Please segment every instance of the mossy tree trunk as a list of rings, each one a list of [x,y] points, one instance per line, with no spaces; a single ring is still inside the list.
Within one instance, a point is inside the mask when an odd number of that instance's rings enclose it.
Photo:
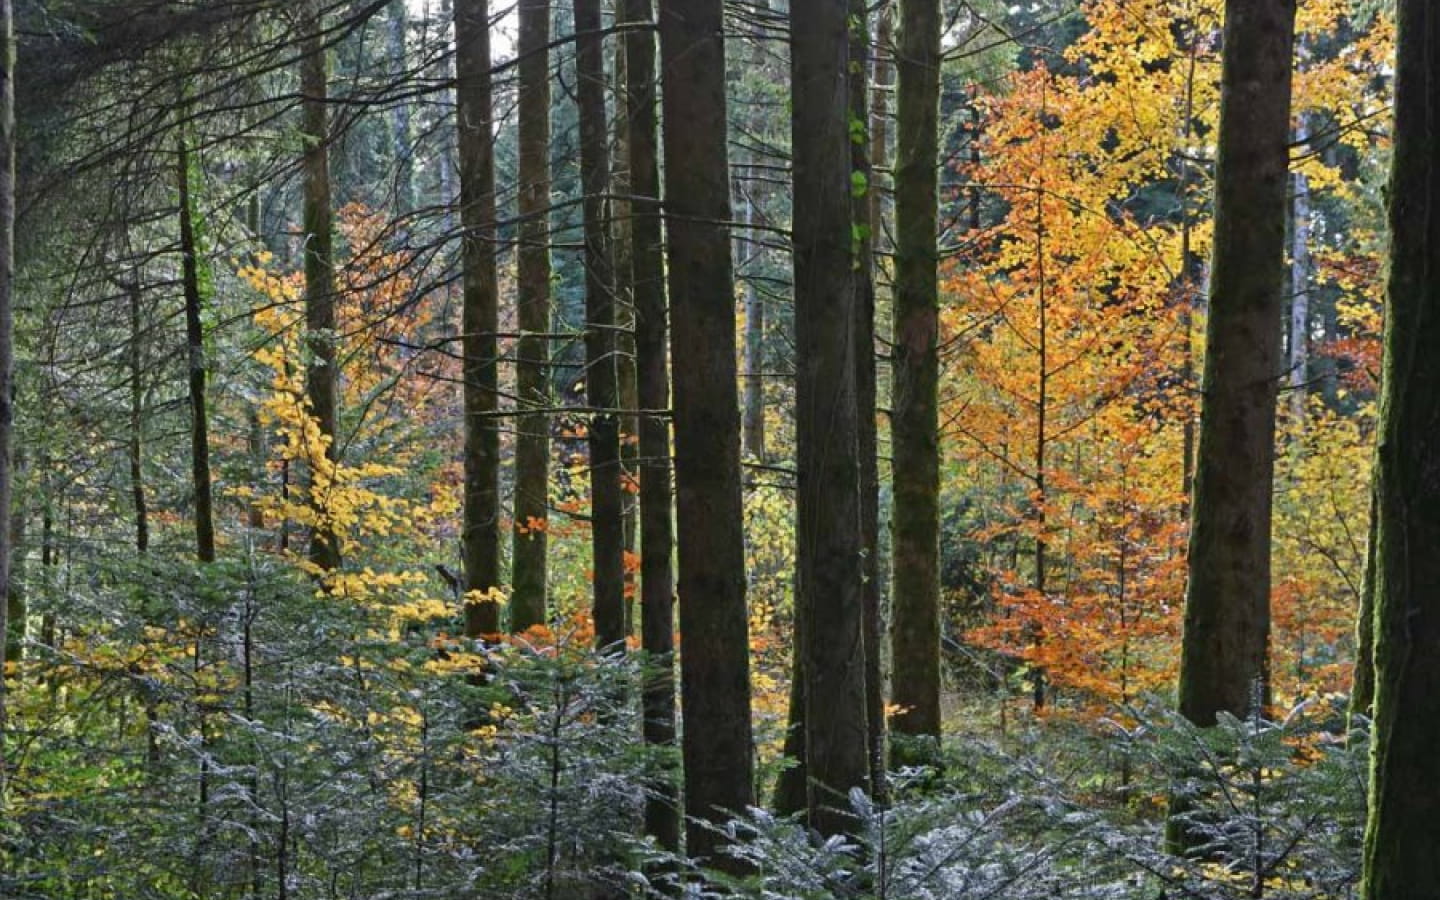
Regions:
[[[550,262],[548,218],[550,205],[550,100],[549,61],[550,10],[548,0],[522,0],[518,6],[519,110],[519,231],[517,293],[519,337],[516,349],[516,374],[520,413],[517,421],[512,556],[511,630],[518,632],[547,621],[549,478],[550,443],[547,410],[550,405]]]
[[[863,630],[865,657],[865,704],[868,739],[869,781],[875,797],[883,797],[886,773],[883,669],[882,660],[883,632],[879,548],[879,483],[876,418],[875,312],[876,302],[874,245],[879,223],[872,197],[875,190],[870,138],[870,93],[871,41],[867,0],[850,0],[849,53],[849,103],[852,194],[852,226],[854,233],[856,299],[853,328],[855,345],[857,448],[860,476]],[[855,123],[863,123],[864,129],[858,130]]]
[[[803,620],[801,640],[808,822],[825,836],[855,829],[848,798],[852,788],[870,789],[866,692],[864,514],[856,324],[863,306],[855,243],[850,125],[849,0],[793,0],[790,7],[792,94],[793,222],[796,355],[797,513],[797,613]]]
[[[489,9],[487,0],[458,0],[454,5],[456,52],[457,147],[459,152],[461,221],[464,233],[462,247],[462,353],[464,432],[463,550],[465,591],[487,595],[474,603],[467,597],[465,623],[467,637],[476,637],[500,632],[500,604],[487,596],[500,585],[498,380],[495,174],[492,138],[492,89],[490,67]]]
[[[1440,518],[1440,353],[1440,284],[1435,265],[1440,256],[1440,175],[1436,169],[1436,151],[1440,144],[1440,9],[1430,0],[1401,0],[1398,6],[1398,39],[1393,161],[1389,197],[1391,239],[1377,474],[1377,530],[1374,635],[1375,685],[1370,814],[1364,845],[1363,900],[1416,900],[1440,896],[1440,860],[1435,837],[1440,810],[1440,662]]]
[[[897,750],[922,738],[937,742],[940,737],[938,347],[937,231],[938,227],[937,172],[941,18],[938,0],[899,0],[899,41],[896,49],[897,105],[895,191],[896,237],[892,382],[893,532],[892,702],[900,708],[891,726],[912,741],[897,741]]]

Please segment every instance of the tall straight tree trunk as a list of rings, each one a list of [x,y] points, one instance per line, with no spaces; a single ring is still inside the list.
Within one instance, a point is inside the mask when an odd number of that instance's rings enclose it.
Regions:
[[[624,593],[624,507],[619,439],[618,384],[615,321],[615,280],[611,261],[606,194],[609,188],[606,112],[606,92],[600,0],[574,0],[573,10],[576,39],[576,72],[584,217],[586,394],[591,411],[588,433],[594,591],[593,612],[597,647],[623,651],[626,632]]]
[[[550,120],[549,42],[550,9],[548,0],[521,0],[519,7],[519,171],[518,322],[521,335],[517,343],[517,388],[521,410],[517,425],[512,573],[511,630],[518,632],[547,621],[549,478],[550,447],[548,409],[550,405],[549,350],[551,269],[548,227],[550,180],[549,164]]]
[[[754,775],[741,485],[740,422],[737,388],[733,272],[727,223],[731,218],[722,0],[666,0],[660,7],[661,66],[663,73],[664,160],[672,355],[683,363],[674,370],[675,471],[679,572],[684,768],[688,855],[733,872],[745,866],[718,851],[722,838],[706,826],[754,804]]]
[[[304,253],[306,336],[309,359],[306,372],[307,396],[322,439],[327,441],[322,454],[331,466],[338,460],[337,434],[338,378],[335,344],[336,332],[336,280],[333,261],[333,218],[328,154],[327,69],[322,27],[322,0],[308,0],[302,23],[302,55],[300,69],[302,99]],[[326,512],[329,472],[322,477],[311,471],[311,502],[319,518],[310,535],[309,560],[323,570],[337,569],[341,564],[339,538],[333,531]]]
[[[188,387],[191,416],[192,485],[195,497],[195,530],[197,559],[202,563],[213,563],[216,558],[206,390],[206,365],[202,316],[203,295],[200,274],[199,246],[197,241],[194,187],[194,162],[187,144],[182,137],[177,152],[177,178],[179,199],[182,275],[187,343]]]
[[[1226,0],[1213,250],[1199,440],[1188,563],[1188,584],[1179,686],[1179,712],[1199,726],[1211,726],[1221,710],[1242,718],[1268,699],[1268,671],[1271,504],[1277,388],[1282,372],[1281,348],[1291,83],[1295,0]]]
[[[869,16],[867,0],[849,0],[849,121],[867,124],[864,133],[850,135],[852,194],[852,229],[858,239],[853,242],[856,301],[854,324],[854,363],[856,368],[857,448],[860,476],[861,543],[865,701],[870,785],[877,799],[883,797],[886,771],[884,704],[881,651],[883,634],[879,570],[879,484],[876,419],[875,315],[876,308],[874,238],[878,222],[872,197],[875,188],[869,141],[870,103],[870,47]]]
[[[0,522],[8,522],[13,490],[11,465],[14,439],[13,328],[15,186],[15,124],[14,81],[15,61],[12,0],[0,0],[0,98]],[[9,597],[12,548],[8,529],[0,528],[0,596]],[[4,735],[7,726],[4,678],[0,678],[0,796],[5,796],[7,763]],[[0,636],[8,632],[8,612],[5,604],[0,604]]]
[[[1375,685],[1369,815],[1364,846],[1362,900],[1413,900],[1440,896],[1440,855],[1436,851],[1436,822],[1440,820],[1440,757],[1436,751],[1440,717],[1440,554],[1440,429],[1440,353],[1440,282],[1435,265],[1440,256],[1440,176],[1435,167],[1436,146],[1440,144],[1440,8],[1428,0],[1399,0],[1394,142],[1389,195],[1390,255],[1387,291],[1384,376],[1381,393],[1377,482],[1377,536],[1374,635]]]
[[[636,571],[628,563],[637,550],[639,509],[637,491],[633,490],[638,483],[638,383],[635,342],[636,319],[633,278],[633,186],[630,168],[630,116],[626,43],[623,37],[614,42],[614,76],[615,80],[613,162],[610,193],[612,197],[611,220],[614,253],[613,257],[615,325],[614,329],[621,469],[624,573],[624,610],[627,634],[638,634],[639,622],[633,600],[636,596]],[[620,3],[615,3],[617,21],[621,16]]]
[[[849,0],[793,0],[791,5],[794,288],[795,292],[797,459],[797,615],[803,618],[802,634],[808,822],[821,834],[832,835],[856,828],[847,798],[852,788],[870,789],[866,705],[864,625],[864,545],[856,323],[864,303],[855,266],[858,247],[852,245],[853,218],[849,118]]]
[[[742,406],[742,447],[745,456],[763,462],[766,457],[766,439],[764,389],[766,309],[764,299],[752,276],[744,284],[744,315],[745,325],[743,336],[744,380]],[[745,186],[743,178],[737,177],[737,198],[742,206],[742,221],[745,227],[744,238],[737,242],[737,249],[757,258],[764,254],[764,249],[755,238],[755,228],[760,223],[762,198],[767,193],[763,178],[754,178]],[[758,143],[770,111],[759,105],[750,112],[748,124],[755,147],[746,154],[747,160],[753,164],[761,163],[762,153]],[[766,62],[763,41],[754,39],[751,43],[750,62],[756,72],[763,72]],[[757,15],[770,15],[770,0],[758,0]]]
[[[10,550],[12,554],[11,575],[5,602],[7,620],[4,635],[4,662],[17,664],[23,659],[28,627],[28,600],[26,576],[28,509],[24,498],[12,497],[12,507],[9,525]],[[25,482],[28,461],[17,447],[11,475],[16,482]],[[18,671],[13,677],[20,677]]]
[[[670,404],[662,236],[661,232],[654,36],[652,0],[621,0],[621,22],[639,27],[626,33],[626,77],[632,205],[631,231],[633,296],[636,326],[637,401],[643,413],[639,418],[641,640],[651,663],[642,698],[644,740],[653,745],[671,748],[676,740],[674,665],[674,632],[670,453],[669,428],[665,413]],[[665,777],[652,784],[645,805],[645,830],[663,849],[678,850],[680,833],[679,794],[673,777]]]
[[[899,37],[896,53],[898,119],[895,179],[896,233],[891,415],[892,459],[893,610],[892,615],[893,703],[900,708],[891,725],[899,736],[940,740],[939,596],[939,525],[937,207],[938,104],[940,76],[940,12],[938,0],[899,0]]]
[[[454,6],[456,45],[457,146],[459,151],[463,278],[462,328],[464,435],[464,483],[463,539],[466,635],[474,637],[500,632],[500,604],[490,593],[500,586],[498,379],[495,173],[493,147],[488,0],[456,0]]]
[[[144,475],[144,363],[141,311],[142,289],[138,279],[123,286],[127,295],[130,331],[128,354],[130,393],[127,450],[136,552],[140,557],[148,553],[150,532],[148,503]]]
[[[437,186],[440,194],[438,201],[442,209],[442,232],[448,234],[454,229],[454,218],[453,207],[456,197],[455,181],[454,144],[449,138],[449,129],[441,128],[436,154]],[[454,55],[445,53],[440,61],[439,76],[442,83],[451,83],[455,73]],[[440,17],[443,22],[453,20],[454,0],[440,0]],[[441,96],[448,99],[449,92],[445,91]]]
[[[391,142],[393,162],[395,167],[394,212],[402,216],[415,208],[414,174],[411,129],[411,104],[407,102],[396,103],[391,113]],[[398,77],[399,73],[408,71],[407,39],[408,19],[407,0],[391,0],[388,9],[388,52],[393,73]]]
[[[1302,172],[1295,172],[1291,177],[1293,192],[1292,204],[1291,293],[1289,339],[1289,384],[1291,413],[1297,423],[1304,423],[1308,385],[1309,357],[1310,289],[1311,259],[1309,249],[1311,234],[1311,213],[1309,178]],[[1296,135],[1296,143],[1303,147],[1310,138],[1301,118],[1302,124]]]

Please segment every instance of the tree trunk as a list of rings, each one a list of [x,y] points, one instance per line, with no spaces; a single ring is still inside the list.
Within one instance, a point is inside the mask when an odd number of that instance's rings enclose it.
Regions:
[[[717,852],[723,839],[706,827],[754,804],[754,775],[741,485],[740,422],[737,388],[733,274],[727,223],[730,215],[722,0],[670,0],[660,7],[661,68],[664,73],[663,99],[666,212],[673,358],[683,361],[674,371],[674,407],[683,710],[686,723],[683,740],[688,855],[729,871],[744,869],[736,860]]]
[[[644,736],[647,743],[670,748],[676,739],[673,637],[674,633],[670,454],[669,427],[664,412],[670,407],[656,115],[655,42],[653,31],[640,27],[626,33],[626,87],[629,115],[628,153],[632,195],[631,243],[638,405],[646,413],[639,418],[641,581],[641,639],[650,667],[643,693]],[[662,847],[673,851],[679,848],[679,794],[672,776],[652,783],[645,810],[645,831]],[[620,12],[622,22],[644,27],[653,24],[652,0],[623,0]]]
[[[895,176],[896,236],[891,416],[893,484],[893,607],[891,628],[893,703],[901,709],[891,723],[897,734],[911,739],[896,746],[918,746],[916,739],[940,740],[939,597],[939,526],[937,202],[938,105],[940,70],[940,13],[938,0],[899,0],[899,40],[896,52],[898,122]]]
[[[1434,263],[1440,255],[1440,182],[1433,167],[1440,134],[1440,9],[1427,0],[1399,0],[1394,139],[1389,199],[1390,253],[1386,311],[1385,364],[1380,410],[1377,486],[1377,574],[1375,598],[1375,679],[1370,810],[1365,840],[1361,897],[1365,900],[1413,900],[1440,896],[1440,854],[1436,854],[1435,823],[1440,820],[1440,758],[1435,751],[1440,717],[1440,557],[1434,550],[1440,543],[1440,377],[1440,283]]]
[[[615,41],[613,57],[615,86],[613,159],[610,193],[612,197],[610,220],[613,244],[614,308],[614,330],[621,471],[623,536],[623,557],[628,561],[636,551],[638,535],[638,497],[632,486],[638,484],[638,392],[635,341],[635,316],[633,274],[633,191],[629,148],[631,121],[626,43],[623,38]],[[635,572],[627,563],[623,575],[625,628],[627,635],[636,635],[639,623],[633,601],[636,595]],[[616,2],[617,21],[622,14]]]
[[[623,651],[626,628],[624,605],[624,510],[619,440],[618,383],[616,357],[614,277],[611,263],[606,195],[609,188],[604,61],[600,0],[573,0],[576,41],[576,75],[584,217],[586,394],[591,411],[588,433],[590,474],[594,604],[593,611],[597,647]]]
[[[1271,502],[1277,388],[1282,369],[1281,348],[1290,99],[1295,5],[1293,0],[1228,0],[1226,7],[1214,238],[1200,427],[1188,565],[1188,585],[1179,687],[1179,711],[1198,726],[1212,726],[1220,710],[1242,718],[1253,711],[1255,700],[1268,705],[1268,669]]]
[[[853,249],[857,256],[853,270],[857,300],[853,325],[857,415],[857,448],[860,476],[862,591],[866,728],[870,786],[876,798],[883,799],[886,769],[882,649],[883,631],[879,570],[879,484],[876,419],[875,313],[876,304],[874,238],[878,223],[872,198],[875,189],[869,142],[870,86],[870,38],[867,0],[850,0],[849,54],[849,122],[865,123],[865,132],[850,135],[852,194],[852,226],[858,236]]]
[[[3,662],[19,664],[23,657],[28,625],[28,602],[26,576],[28,509],[27,496],[15,496],[16,492],[12,492],[12,507],[9,524],[10,551],[12,555],[11,576],[5,601],[6,628],[4,632]],[[27,475],[27,461],[22,447],[15,450],[11,477],[17,482],[25,482]],[[8,677],[18,678],[21,674],[17,672]]]
[[[391,115],[391,143],[395,177],[393,210],[397,216],[409,213],[415,206],[414,185],[414,172],[411,129],[411,102],[395,103]],[[407,40],[408,16],[406,0],[391,0],[389,7],[388,52],[393,73],[408,72]]]
[[[1289,384],[1291,413],[1297,423],[1304,423],[1308,388],[1311,259],[1309,249],[1311,234],[1311,215],[1310,190],[1307,176],[1300,171],[1291,175],[1292,189],[1291,294],[1289,336]],[[1297,145],[1303,148],[1310,138],[1303,115],[1295,137]]]
[[[766,312],[764,299],[753,276],[746,279],[743,286],[744,329],[743,336],[744,375],[742,405],[742,448],[746,457],[762,463],[766,458],[765,402],[764,397]],[[743,237],[737,241],[737,252],[743,260],[748,255],[751,261],[760,258],[766,251],[756,239],[756,228],[761,218],[760,205],[765,194],[764,179],[752,177],[748,186],[742,176],[736,178],[737,198],[742,207]],[[762,157],[759,140],[771,111],[758,105],[749,113],[747,125],[756,147],[746,153],[746,160],[757,165]],[[767,57],[761,40],[753,40],[748,62],[759,72],[763,72]],[[770,0],[759,0],[756,14],[770,14]]]
[[[306,374],[307,395],[322,439],[326,442],[322,455],[331,467],[338,459],[337,434],[338,378],[335,344],[336,332],[336,282],[333,260],[333,219],[328,155],[327,72],[321,16],[322,0],[309,0],[301,27],[303,34],[301,68],[303,163],[303,207],[306,338],[309,357]],[[310,534],[309,560],[323,570],[337,569],[341,564],[339,539],[328,522],[326,488],[331,474],[311,472],[311,502],[319,519]],[[319,448],[308,448],[313,458]]]
[[[518,324],[522,335],[517,342],[517,388],[521,413],[517,421],[512,569],[511,629],[516,632],[547,622],[550,421],[545,411],[550,405],[549,349],[551,269],[548,226],[550,199],[549,145],[550,141],[549,0],[522,0],[519,5],[519,169]]]
[[[1349,731],[1353,733],[1359,718],[1372,718],[1375,686],[1374,655],[1374,618],[1377,565],[1378,510],[1372,482],[1366,560],[1356,625],[1356,652],[1348,712]]]
[[[849,0],[793,0],[791,4],[794,289],[795,293],[797,457],[797,614],[803,618],[803,662],[808,822],[824,836],[856,829],[848,798],[853,788],[869,789],[869,744],[866,710],[864,623],[864,541],[856,323],[864,306],[862,280],[855,270],[860,247],[853,239],[849,78]]]
[[[463,273],[462,328],[464,435],[464,483],[463,540],[466,634],[472,638],[500,632],[500,603],[490,594],[500,586],[498,378],[495,173],[493,147],[488,0],[457,0],[454,6],[456,49],[457,146],[459,151]]]
[[[0,0],[0,41],[4,51],[0,56],[0,522],[9,522],[13,487],[11,466],[14,439],[13,322],[15,189],[14,32],[12,0]],[[8,529],[0,528],[0,596],[9,597],[12,548]],[[0,677],[0,796],[5,796],[7,761],[4,733],[7,726],[4,679]],[[5,604],[0,604],[0,636],[8,632],[8,611]]]
[[[138,279],[125,285],[128,302],[130,333],[128,352],[130,395],[127,450],[136,552],[142,557],[149,551],[149,519],[143,460],[144,436],[143,406],[144,398],[144,357],[141,339],[141,311],[142,289]]]
[[[182,137],[177,152],[177,180],[179,191],[182,286],[184,295],[188,369],[188,387],[191,417],[192,483],[195,496],[195,527],[197,559],[202,563],[213,563],[216,558],[206,392],[206,365],[202,319],[202,306],[205,300],[200,277],[200,248],[197,241],[194,188],[194,163],[187,145]]]

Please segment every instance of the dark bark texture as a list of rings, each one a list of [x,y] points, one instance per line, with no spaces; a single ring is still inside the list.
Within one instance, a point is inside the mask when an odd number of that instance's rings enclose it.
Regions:
[[[849,115],[849,0],[794,0],[791,5],[793,222],[796,352],[797,481],[797,615],[803,618],[802,637],[807,814],[810,825],[827,836],[856,828],[847,797],[853,788],[869,790],[869,742],[866,716],[865,585],[857,324],[863,301],[854,243]]]
[[[626,34],[626,61],[629,165],[633,195],[630,228],[632,246],[631,275],[636,328],[635,341],[638,404],[643,413],[638,419],[639,440],[641,575],[640,587],[642,648],[648,653],[650,666],[643,692],[644,736],[647,743],[671,747],[676,741],[674,662],[674,581],[670,557],[673,551],[669,424],[663,413],[669,406],[665,293],[660,209],[654,32],[638,28]],[[645,831],[666,849],[678,849],[680,829],[678,788],[672,777],[654,783],[645,808]],[[622,22],[644,26],[654,22],[651,0],[622,0]]]
[[[182,137],[177,155],[182,263],[182,285],[184,297],[188,360],[188,384],[191,418],[191,464],[192,484],[195,496],[195,529],[197,558],[202,564],[216,561],[216,551],[206,389],[207,375],[202,316],[204,299],[199,271],[199,248],[197,244],[195,206],[191,181],[193,168],[191,153]]]
[[[462,249],[463,278],[462,325],[464,436],[464,498],[463,525],[464,583],[466,592],[488,592],[500,585],[499,532],[499,458],[497,353],[498,308],[495,254],[496,246],[495,172],[492,139],[492,91],[490,67],[489,13],[487,0],[457,0],[454,6],[456,45],[456,85],[461,217],[464,234]],[[473,637],[500,632],[500,604],[490,599],[468,602],[465,607],[466,635]]]
[[[1440,815],[1440,755],[1436,751],[1440,712],[1440,553],[1440,424],[1440,320],[1440,175],[1434,158],[1440,141],[1440,10],[1431,0],[1401,0],[1398,6],[1398,42],[1393,161],[1389,195],[1391,241],[1378,456],[1375,612],[1375,686],[1370,815],[1364,844],[1363,900],[1418,900],[1440,896],[1440,860],[1435,837]]]
[[[1295,7],[1293,0],[1229,0],[1226,5],[1212,266],[1198,450],[1193,497],[1186,606],[1179,687],[1179,712],[1199,726],[1211,726],[1221,710],[1244,718],[1257,701],[1268,704],[1268,671],[1271,504],[1277,386],[1282,374],[1282,330],[1292,61]]]
[[[876,306],[874,242],[879,223],[877,205],[871,200],[875,189],[868,125],[870,121],[869,73],[871,51],[867,0],[850,0],[848,92],[850,122],[867,123],[867,131],[850,136],[855,265],[854,362],[856,369],[857,447],[860,476],[863,629],[865,656],[865,702],[870,787],[877,798],[883,798],[886,768],[882,643],[883,633],[879,549],[879,483],[876,417],[875,310]]]
[[[939,598],[938,294],[937,287],[937,171],[941,20],[938,0],[900,0],[896,56],[897,102],[895,193],[896,238],[891,417],[893,472],[893,601],[891,635],[893,674],[892,702],[901,708],[891,724],[898,736],[940,738]]]
[[[592,411],[588,429],[593,581],[593,613],[597,647],[623,651],[626,628],[624,597],[624,509],[619,434],[620,427],[615,325],[615,280],[612,268],[606,195],[609,188],[609,156],[607,146],[606,89],[600,0],[574,0],[573,8],[576,37],[576,93],[579,111],[580,163],[584,217],[586,396]]]
[[[300,68],[302,100],[304,262],[307,360],[306,381],[308,400],[321,435],[328,439],[324,456],[333,463],[338,459],[337,432],[338,398],[338,377],[335,347],[336,329],[335,297],[336,281],[333,260],[333,219],[329,159],[328,74],[319,0],[309,0],[301,26],[304,35]],[[323,570],[334,570],[341,564],[339,541],[325,518],[325,497],[312,495],[311,502],[320,517],[310,534],[309,560]],[[312,477],[312,491],[324,490]]]
[[[544,411],[551,405],[549,372],[550,290],[551,270],[548,221],[550,182],[549,166],[550,110],[549,52],[550,10],[548,0],[523,0],[519,4],[519,170],[518,323],[521,333],[516,345],[516,374],[520,411],[517,423],[512,570],[511,629],[518,632],[547,621],[548,537],[545,526],[549,513],[549,420]]]
[[[693,819],[720,821],[754,803],[754,773],[741,486],[740,436],[732,260],[727,224],[731,216],[727,149],[723,4],[718,0],[666,0],[659,12],[663,90],[665,202],[673,357],[683,363],[674,370],[675,467],[682,664],[682,707],[689,726],[683,736],[686,812]],[[716,852],[722,838],[696,821],[687,826],[687,852],[725,869],[742,868],[737,862]]]

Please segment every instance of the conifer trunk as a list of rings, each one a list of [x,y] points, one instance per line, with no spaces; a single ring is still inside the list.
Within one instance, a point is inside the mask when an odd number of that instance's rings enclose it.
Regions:
[[[660,7],[660,25],[668,269],[673,357],[683,363],[674,369],[675,464],[684,731],[683,747],[688,854],[726,870],[744,869],[737,861],[716,852],[724,838],[705,827],[755,803],[741,484],[740,436],[732,262],[727,224],[730,215],[722,0],[669,0]]]
[[[199,249],[196,233],[196,213],[192,182],[193,158],[183,137],[179,144],[177,157],[182,265],[182,287],[184,295],[188,369],[188,387],[191,416],[191,463],[192,485],[195,496],[195,530],[197,559],[202,563],[215,562],[216,553],[206,387],[207,377],[202,316],[203,296],[200,275]]]
[[[893,472],[893,607],[891,633],[893,667],[893,703],[900,708],[891,725],[897,734],[938,741],[940,734],[939,602],[939,536],[937,172],[941,18],[938,0],[899,0],[899,36],[896,53],[897,105],[895,188],[896,237],[891,416]]]
[[[466,592],[488,593],[500,586],[498,381],[495,175],[493,150],[489,20],[488,0],[457,0],[454,5],[456,49],[457,146],[459,150],[463,280],[462,327],[464,434],[464,521],[463,525],[464,583]],[[492,599],[466,599],[466,635],[474,637],[500,632],[500,604]]]
[[[658,156],[654,33],[647,26],[626,31],[626,88],[628,103],[628,163],[631,176],[632,216],[630,223],[638,404],[643,413],[638,420],[639,440],[641,575],[641,645],[650,657],[648,676],[643,692],[644,738],[650,744],[673,747],[676,737],[673,638],[674,632],[670,452],[669,425],[664,413],[670,404]],[[672,776],[653,783],[645,807],[645,832],[665,849],[679,849],[679,792]],[[651,0],[622,0],[620,15],[624,24],[650,26],[654,23]]]
[[[395,168],[394,211],[397,216],[403,216],[415,207],[414,170],[411,131],[412,105],[406,101],[394,105],[391,115],[391,156]],[[409,22],[406,0],[391,0],[388,8],[389,18],[387,38],[390,63],[393,73],[408,71],[407,39]]]
[[[619,438],[617,345],[615,323],[615,281],[611,255],[607,193],[609,189],[609,157],[607,147],[606,92],[600,0],[573,0],[576,41],[576,91],[579,115],[581,180],[583,193],[586,333],[585,391],[591,411],[588,430],[590,478],[594,624],[596,643],[602,649],[623,651],[626,628],[624,596],[624,509]]]
[[[13,490],[14,417],[13,358],[14,239],[15,205],[15,123],[14,82],[15,60],[12,0],[0,0],[0,523],[9,521]],[[12,543],[8,529],[0,528],[0,597],[10,597]],[[6,792],[7,753],[4,736],[7,723],[5,678],[0,678],[0,797]],[[8,604],[0,603],[0,636],[9,633]]]
[[[519,7],[519,170],[518,323],[521,335],[517,343],[517,389],[521,411],[517,423],[512,571],[511,628],[516,633],[547,621],[549,478],[550,437],[547,409],[550,405],[549,348],[551,267],[548,235],[550,111],[549,53],[550,13],[548,0],[521,0]]]
[[[876,301],[874,243],[878,222],[872,197],[875,190],[869,133],[870,111],[870,37],[867,0],[850,0],[849,54],[849,121],[866,124],[864,133],[851,135],[852,221],[856,236],[853,276],[856,283],[856,302],[854,325],[856,388],[857,453],[860,470],[860,491],[865,702],[870,786],[876,798],[883,798],[886,768],[882,648],[883,628],[881,609],[879,543],[879,484],[876,418],[875,313]]]
[[[824,836],[856,829],[847,798],[853,788],[870,789],[866,685],[863,477],[861,463],[857,323],[864,304],[853,239],[849,77],[849,0],[793,0],[791,7],[793,218],[796,350],[797,515],[797,615],[802,617],[805,749],[808,822]]]
[[[322,0],[308,0],[301,26],[303,35],[300,68],[302,100],[304,265],[305,282],[306,342],[309,357],[306,370],[307,396],[322,439],[328,440],[322,454],[332,464],[338,460],[337,434],[338,378],[335,344],[336,330],[336,282],[333,260],[333,220],[329,158],[326,50],[322,33]],[[324,516],[326,498],[313,494],[325,489],[312,473],[312,505],[321,518],[310,531],[309,560],[323,570],[337,569],[341,563],[339,541]]]
[[[148,503],[144,472],[144,423],[143,419],[144,387],[144,358],[141,334],[141,311],[142,289],[138,279],[124,285],[128,303],[130,334],[128,353],[129,377],[129,412],[127,450],[136,553],[141,556],[148,554],[150,533]]]
[[[1277,386],[1282,374],[1281,348],[1291,83],[1295,6],[1293,0],[1228,0],[1226,7],[1212,270],[1188,569],[1188,584],[1179,687],[1179,711],[1199,726],[1212,726],[1221,710],[1243,718],[1252,711],[1255,700],[1268,704],[1268,671],[1271,504]]]
[[[1377,539],[1374,632],[1375,693],[1372,737],[1370,815],[1365,837],[1362,900],[1413,900],[1440,896],[1440,855],[1436,851],[1436,823],[1440,821],[1440,757],[1436,751],[1440,706],[1440,558],[1440,402],[1440,287],[1435,267],[1440,255],[1440,176],[1435,167],[1436,146],[1440,146],[1440,11],[1431,0],[1399,0],[1394,145],[1389,195],[1390,253],[1386,311],[1385,360],[1380,411],[1377,486]]]

